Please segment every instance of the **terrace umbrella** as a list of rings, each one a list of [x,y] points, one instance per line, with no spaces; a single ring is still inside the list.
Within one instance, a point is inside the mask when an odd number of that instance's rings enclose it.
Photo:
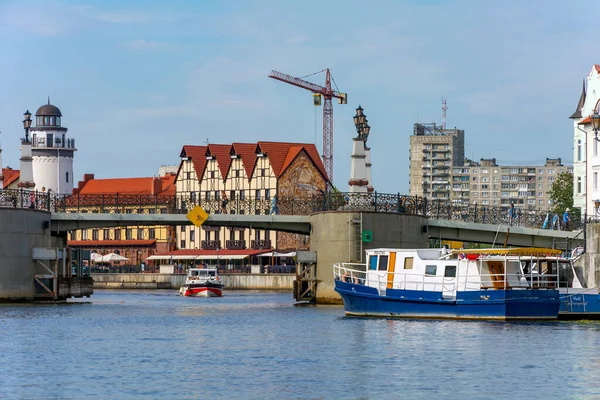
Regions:
[[[127,258],[115,253],[110,253],[93,260],[98,263],[104,262],[108,262],[125,261],[130,260]]]

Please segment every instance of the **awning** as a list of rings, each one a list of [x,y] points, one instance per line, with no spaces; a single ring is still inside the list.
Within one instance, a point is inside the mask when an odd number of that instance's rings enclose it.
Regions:
[[[261,257],[294,257],[296,256],[296,252],[281,253],[279,252],[270,252],[266,253],[260,254]]]
[[[217,260],[215,259],[224,260],[232,260],[243,259],[248,257],[248,255],[218,255],[220,256],[214,255],[175,255],[171,256],[169,255],[152,255],[147,258],[148,261],[155,260],[201,260]]]

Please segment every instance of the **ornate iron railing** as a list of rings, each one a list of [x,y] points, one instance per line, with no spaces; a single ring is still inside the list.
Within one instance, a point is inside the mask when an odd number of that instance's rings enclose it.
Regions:
[[[260,215],[276,214],[287,215],[309,215],[316,212],[340,210],[402,213],[427,216],[434,219],[470,222],[499,225],[508,225],[535,228],[560,229],[575,230],[583,228],[583,219],[572,217],[568,227],[562,223],[562,215],[557,215],[558,223],[552,224],[553,214],[540,209],[526,209],[516,208],[514,217],[510,217],[507,206],[499,207],[454,203],[447,200],[429,200],[422,197],[397,194],[367,193],[347,193],[333,192],[306,197],[280,197],[276,200],[265,198],[247,198],[224,201],[220,199],[207,200],[181,194],[170,196],[148,195],[59,195],[23,189],[0,189],[0,207],[33,208],[56,212],[91,213],[142,213],[146,214],[161,213],[187,213],[198,204],[210,214],[222,213]],[[549,223],[543,224],[547,217]]]

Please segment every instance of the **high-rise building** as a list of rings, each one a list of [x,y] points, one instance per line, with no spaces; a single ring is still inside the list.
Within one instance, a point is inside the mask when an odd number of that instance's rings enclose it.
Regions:
[[[462,166],[464,158],[464,130],[455,129],[444,129],[434,123],[430,124],[415,123],[414,128],[414,133],[410,138],[410,169],[409,173],[410,183],[409,194],[422,196],[432,199],[450,200],[450,174],[453,166]]]

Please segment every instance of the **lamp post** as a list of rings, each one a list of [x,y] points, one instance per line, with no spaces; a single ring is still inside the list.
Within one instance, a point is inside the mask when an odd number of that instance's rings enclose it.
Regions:
[[[600,141],[600,139],[598,139],[598,132],[600,129],[600,114],[596,111],[591,117],[591,122],[592,128],[594,131],[596,140]],[[595,208],[598,209],[598,207]]]
[[[600,207],[600,199],[599,201],[598,199],[594,201],[595,213],[597,219],[598,217],[598,215]]]
[[[356,109],[356,115],[353,117],[355,126],[358,134],[358,138],[366,140],[370,131],[370,126],[368,125],[368,121],[365,115],[361,106]]]
[[[32,121],[31,118],[31,114],[28,110],[22,115],[24,115],[23,126],[24,126],[25,134],[25,142],[29,142],[29,132],[31,125]]]

